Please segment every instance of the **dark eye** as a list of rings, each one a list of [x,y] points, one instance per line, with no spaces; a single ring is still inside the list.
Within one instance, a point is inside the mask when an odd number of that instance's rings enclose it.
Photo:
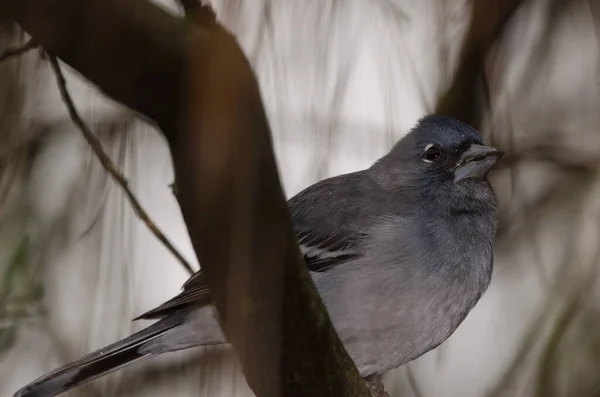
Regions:
[[[423,154],[422,157],[426,162],[432,162],[440,157],[442,153],[441,149],[440,149],[436,146],[432,144],[428,144],[430,145],[427,145]]]

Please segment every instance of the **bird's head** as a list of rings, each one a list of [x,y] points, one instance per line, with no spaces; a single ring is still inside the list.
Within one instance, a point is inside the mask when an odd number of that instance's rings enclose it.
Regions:
[[[475,129],[457,120],[442,116],[428,115],[421,119],[418,123],[399,144],[402,154],[408,157],[407,162],[412,165],[413,170],[423,174],[430,178],[434,176],[438,179],[451,181],[455,184],[463,184],[470,180],[485,180],[489,171],[493,167],[504,152],[495,148],[484,146],[481,136]]]
[[[412,185],[417,186],[443,200],[455,198],[476,196],[479,191],[478,186],[485,186],[486,190],[491,190],[487,181],[487,174],[504,152],[498,149],[485,146],[479,133],[471,127],[457,120],[443,116],[429,115],[419,120],[416,126],[402,139],[394,147],[390,152],[374,165],[383,174],[387,174],[388,186],[392,187],[396,184],[400,186]]]

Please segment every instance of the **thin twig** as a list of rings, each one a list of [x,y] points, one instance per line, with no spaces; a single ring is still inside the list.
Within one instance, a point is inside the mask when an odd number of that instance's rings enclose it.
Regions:
[[[4,61],[14,56],[17,56],[37,47],[39,45],[32,39],[31,39],[23,45],[18,47],[11,47],[5,50],[0,53],[0,62]]]
[[[144,222],[149,229],[178,260],[190,275],[196,273],[191,266],[151,219],[129,188],[128,183],[124,176],[120,173],[111,159],[104,151],[99,140],[81,118],[76,109],[73,101],[66,87],[66,81],[56,57],[50,55],[49,59],[56,76],[58,86],[63,100],[68,110],[70,116],[72,120],[81,131],[84,137],[89,144],[101,163],[103,167],[112,177],[115,182],[122,188],[139,218]]]

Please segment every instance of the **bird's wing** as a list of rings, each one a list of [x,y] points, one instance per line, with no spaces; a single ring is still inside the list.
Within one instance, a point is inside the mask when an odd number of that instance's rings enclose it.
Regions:
[[[359,256],[359,251],[356,243],[361,239],[359,234],[338,233],[333,231],[323,233],[319,233],[311,230],[297,230],[296,234],[298,239],[299,247],[309,270],[316,272],[324,271],[334,266]]]
[[[144,319],[150,319],[161,318],[177,310],[193,305],[203,306],[210,303],[209,292],[204,276],[201,270],[200,270],[194,274],[184,283],[182,292],[173,298],[167,301],[158,307],[143,314],[133,320]]]
[[[380,190],[378,186],[362,172],[343,175],[325,180],[313,185],[292,198],[288,203],[299,246],[309,269],[315,272],[321,272],[361,256],[363,251],[361,247],[367,236],[369,223],[382,209]]]
[[[378,189],[369,178],[362,173],[354,173],[339,176],[322,181],[309,187],[289,200],[288,204],[300,248],[309,269],[315,272],[322,272],[361,255],[360,245],[373,218],[373,212],[382,211],[382,206],[377,204],[379,197]],[[189,278],[183,286],[184,291],[155,309],[143,314],[135,319],[147,319],[160,318],[176,310],[193,305],[205,305],[210,303],[209,292],[201,269]],[[367,196],[370,201],[366,201]]]

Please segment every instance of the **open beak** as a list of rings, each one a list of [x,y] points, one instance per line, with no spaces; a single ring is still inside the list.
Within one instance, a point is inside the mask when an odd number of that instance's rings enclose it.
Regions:
[[[472,178],[483,179],[504,153],[502,150],[477,144],[472,144],[466,151],[461,154],[454,171],[454,182],[457,183],[463,180]]]

